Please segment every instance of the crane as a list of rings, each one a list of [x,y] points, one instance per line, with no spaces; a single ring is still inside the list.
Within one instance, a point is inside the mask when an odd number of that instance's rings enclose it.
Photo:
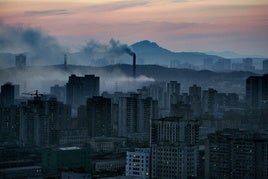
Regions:
[[[34,96],[34,99],[39,100],[40,100],[43,95],[44,97],[44,94],[39,93],[37,89],[35,92],[36,93],[21,93],[24,95]]]

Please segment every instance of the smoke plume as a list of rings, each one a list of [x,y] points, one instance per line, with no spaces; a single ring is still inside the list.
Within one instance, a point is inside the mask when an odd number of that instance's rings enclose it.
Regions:
[[[85,55],[87,59],[88,58],[91,60],[92,64],[99,65],[105,65],[117,63],[120,63],[119,58],[121,56],[126,53],[132,56],[134,53],[131,49],[127,44],[122,44],[117,40],[111,39],[109,42],[109,44],[102,44],[93,40],[92,40],[89,42],[87,44],[82,50],[82,51]]]
[[[16,27],[0,23],[0,52],[19,53],[27,53],[27,61],[31,64],[56,64],[62,61],[64,49],[61,45],[59,45],[55,38],[51,37],[53,36],[45,35],[44,33],[37,29],[20,27]]]

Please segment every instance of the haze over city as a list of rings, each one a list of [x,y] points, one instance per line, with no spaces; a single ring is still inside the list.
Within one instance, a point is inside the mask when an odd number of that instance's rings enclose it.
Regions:
[[[118,179],[203,179],[215,178],[242,179],[268,178],[268,4],[267,0],[134,0],[53,0],[0,0],[0,179],[38,179],[42,178],[59,179],[93,179],[97,178]]]

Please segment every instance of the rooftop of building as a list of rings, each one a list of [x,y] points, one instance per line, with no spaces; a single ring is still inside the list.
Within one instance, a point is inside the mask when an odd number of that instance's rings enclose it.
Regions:
[[[75,146],[71,146],[73,147],[62,147],[58,149],[64,151],[73,150],[78,150],[82,148]]]

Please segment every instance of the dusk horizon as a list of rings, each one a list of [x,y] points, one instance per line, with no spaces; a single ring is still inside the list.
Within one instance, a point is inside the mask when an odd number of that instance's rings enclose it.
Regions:
[[[113,38],[127,44],[131,44],[143,40],[149,40],[155,42],[164,47],[176,52],[187,51],[196,51],[200,52],[215,51],[233,51],[240,54],[253,54],[267,57],[268,35],[267,37],[268,25],[267,19],[268,15],[267,9],[268,4],[265,0],[229,1],[196,0],[186,1],[150,1],[146,0],[132,1],[121,1],[117,0],[109,1],[88,1],[80,0],[75,2],[69,1],[38,1],[24,0],[26,1],[13,0],[9,1],[1,0],[0,27],[2,31],[5,25],[22,28],[30,28],[40,30],[45,34],[55,37],[58,41],[70,50],[76,50],[92,39],[104,44],[107,44],[111,38]]]
[[[0,0],[0,179],[183,179],[268,179],[268,0],[74,0]]]

